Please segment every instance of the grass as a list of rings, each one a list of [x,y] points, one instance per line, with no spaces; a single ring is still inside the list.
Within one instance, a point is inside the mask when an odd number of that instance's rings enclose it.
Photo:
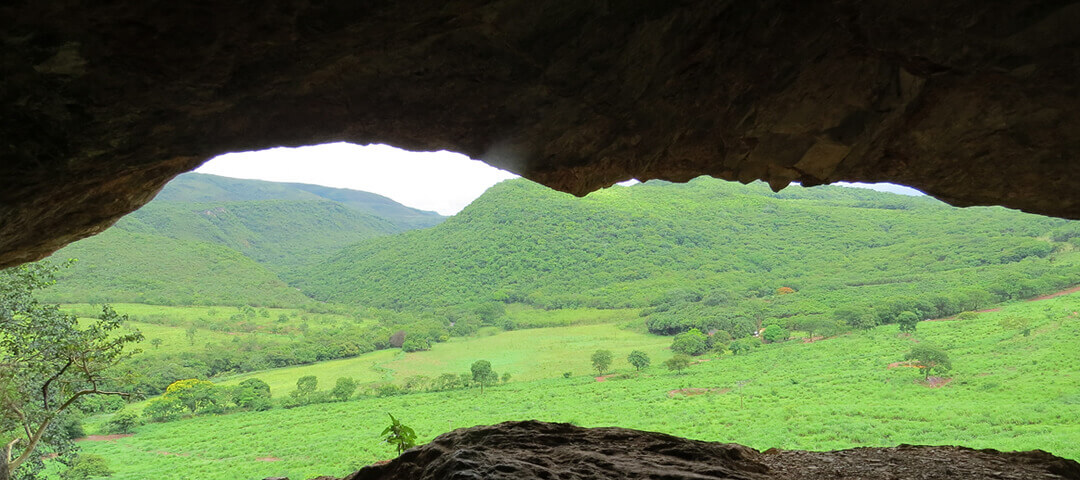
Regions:
[[[596,349],[610,349],[616,358],[615,364],[626,366],[625,357],[632,350],[643,350],[655,359],[662,358],[671,338],[624,330],[614,323],[511,331],[471,338],[452,338],[449,342],[435,344],[430,351],[404,353],[398,350],[383,350],[352,358],[250,373],[226,379],[219,383],[231,385],[248,378],[259,378],[268,383],[274,395],[281,395],[295,388],[296,380],[305,375],[317,375],[323,388],[330,388],[338,377],[352,377],[361,383],[391,380],[401,384],[408,376],[421,375],[433,377],[443,373],[466,373],[475,360],[488,359],[498,374],[511,373],[513,381],[525,381],[556,377],[567,371],[583,374],[593,373],[589,358]]]
[[[285,308],[256,308],[255,316],[244,316],[240,308],[229,306],[166,306],[135,303],[115,303],[110,304],[117,313],[129,316],[133,322],[185,328],[194,325],[199,331],[210,330],[234,333],[253,333],[282,335],[273,333],[278,330],[295,330],[295,326],[301,323],[308,323],[313,331],[342,323],[355,323],[359,321],[351,316],[328,313],[312,313],[301,309]],[[81,303],[63,304],[62,309],[80,316],[97,316],[101,311],[99,305]],[[360,326],[374,325],[377,321],[372,319],[359,320]],[[278,319],[282,315],[287,316],[287,322],[283,323]],[[153,338],[145,332],[147,339]]]
[[[392,448],[377,439],[391,412],[418,432],[423,442],[453,428],[525,419],[569,422],[585,426],[617,426],[664,432],[696,439],[742,443],[760,449],[772,447],[819,450],[901,444],[951,444],[1007,450],[1043,449],[1068,458],[1080,459],[1080,369],[1074,361],[1080,344],[1080,293],[1040,302],[1018,303],[969,321],[921,322],[916,336],[901,336],[893,325],[812,343],[791,342],[766,346],[746,356],[723,356],[691,367],[685,374],[672,374],[657,366],[666,356],[652,349],[654,365],[640,375],[600,382],[586,374],[591,346],[576,342],[570,333],[586,328],[615,329],[610,324],[515,332],[446,344],[443,349],[400,359],[399,374],[426,366],[461,370],[457,364],[436,364],[435,359],[456,349],[456,355],[485,356],[497,367],[515,374],[515,364],[548,362],[555,371],[571,369],[583,375],[514,382],[487,389],[482,396],[477,389],[376,398],[366,397],[347,402],[210,417],[141,426],[135,436],[111,442],[82,442],[83,451],[108,457],[117,479],[184,478],[196,470],[205,479],[260,478],[279,475],[306,479],[320,474],[343,475],[363,465],[393,456]],[[918,341],[945,347],[953,360],[952,382],[940,388],[927,388],[914,368],[888,368]],[[1031,336],[1004,330],[997,322],[1006,315],[1023,315],[1034,322]],[[684,388],[731,389],[695,396],[670,395],[669,391]],[[616,367],[627,373],[631,369],[617,353]],[[532,345],[535,353],[524,355],[514,349]],[[567,339],[560,349],[557,332]]]

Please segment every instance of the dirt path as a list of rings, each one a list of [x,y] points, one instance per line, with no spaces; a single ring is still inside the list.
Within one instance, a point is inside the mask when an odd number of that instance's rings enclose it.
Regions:
[[[1046,300],[1074,293],[1080,292],[1080,285],[1078,285],[1064,290],[1024,300],[1026,302],[1032,302]],[[994,308],[980,310],[976,310],[975,313],[986,313],[1000,311],[1000,307]],[[954,316],[942,318],[926,320],[927,321],[947,321],[956,320],[955,314]]]
[[[616,374],[607,374],[609,375],[598,376],[594,379],[598,382],[602,382],[606,381],[611,378],[616,376]]]
[[[1027,301],[1036,301],[1045,300],[1078,292],[1080,292],[1080,285],[1068,289],[1053,293],[1037,297],[1030,299],[1025,300]]]

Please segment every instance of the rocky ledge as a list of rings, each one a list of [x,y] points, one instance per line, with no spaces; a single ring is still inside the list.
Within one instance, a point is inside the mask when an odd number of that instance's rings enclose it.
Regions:
[[[392,461],[363,468],[341,480],[576,479],[946,479],[1080,479],[1080,464],[1042,451],[1004,452],[949,446],[919,446],[903,445],[887,448],[860,448],[828,452],[816,452],[772,449],[762,452],[740,445],[689,440],[664,434],[619,428],[582,428],[567,424],[526,421],[461,429],[441,435],[428,444],[411,449]]]

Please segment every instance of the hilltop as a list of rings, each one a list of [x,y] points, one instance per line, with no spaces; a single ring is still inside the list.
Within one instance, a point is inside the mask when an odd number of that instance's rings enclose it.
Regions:
[[[278,273],[308,264],[357,241],[384,236],[437,224],[445,218],[437,214],[413,209],[372,193],[305,185],[234,179],[202,174],[183,174],[165,187],[156,199],[141,209],[125,217],[105,233],[70,245],[52,255],[52,260],[76,258],[81,262],[66,271],[58,286],[47,294],[50,300],[68,302],[144,302],[162,304],[297,305],[311,300],[279,279]]]
[[[459,214],[436,227],[357,243],[315,265],[285,274],[286,280],[318,300],[402,309],[413,309],[489,301],[526,304],[549,309],[573,307],[625,308],[660,307],[683,301],[691,306],[680,311],[707,316],[717,313],[707,307],[726,307],[748,317],[779,316],[830,314],[842,305],[870,305],[896,297],[948,295],[937,308],[923,308],[924,318],[1032,295],[1080,283],[1080,258],[1073,243],[1052,234],[1069,226],[1069,222],[997,208],[954,208],[927,197],[913,197],[842,187],[790,188],[775,194],[763,184],[741,185],[703,177],[685,184],[654,182],[599,191],[580,199],[519,179],[497,184]]]

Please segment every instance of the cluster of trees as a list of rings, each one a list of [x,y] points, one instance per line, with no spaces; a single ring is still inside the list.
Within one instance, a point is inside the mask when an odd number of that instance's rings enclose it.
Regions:
[[[246,410],[266,410],[272,408],[270,388],[266,383],[258,379],[248,379],[233,387],[218,386],[209,381],[192,378],[173,382],[162,395],[148,401],[142,414],[150,421],[166,421],[192,415],[216,413],[239,409]]]

